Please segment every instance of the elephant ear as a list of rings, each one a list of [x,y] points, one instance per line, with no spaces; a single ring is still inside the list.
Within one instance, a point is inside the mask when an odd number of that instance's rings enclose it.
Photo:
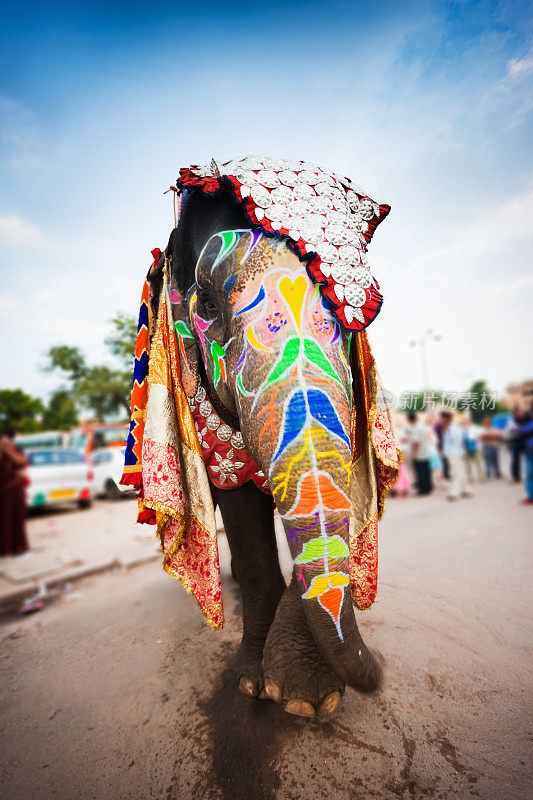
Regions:
[[[187,397],[191,398],[195,396],[199,387],[200,379],[200,370],[199,366],[200,352],[195,339],[189,327],[185,307],[185,299],[181,299],[177,290],[171,287],[170,291],[175,329],[178,341],[178,347],[182,385]]]
[[[179,242],[178,228],[175,228],[171,233],[165,254],[169,268],[169,289],[174,325],[177,337],[180,363],[181,381],[186,395],[191,398],[195,396],[199,386],[200,378],[200,371],[199,366],[200,352],[189,325],[187,309],[188,291],[191,287],[186,285],[193,274],[190,269],[183,269],[180,263],[183,259],[183,250]]]

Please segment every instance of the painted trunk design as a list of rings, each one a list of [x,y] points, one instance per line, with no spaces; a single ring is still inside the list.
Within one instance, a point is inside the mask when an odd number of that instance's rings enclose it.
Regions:
[[[220,340],[221,323],[203,316],[196,291],[189,300],[189,326],[195,330],[208,371],[208,378],[218,393],[224,383],[235,402],[247,448],[265,472],[284,523],[303,599],[317,604],[333,623],[337,636],[343,641],[342,611],[349,604],[348,530],[351,467],[350,426],[351,380],[347,357],[351,337],[324,307],[320,293],[307,276],[305,267],[283,243],[270,241],[257,232],[228,232],[217,234],[207,244],[197,265],[197,283],[210,288],[212,294],[224,292],[227,311],[226,327],[232,334],[224,341]],[[191,335],[184,326],[182,336]]]

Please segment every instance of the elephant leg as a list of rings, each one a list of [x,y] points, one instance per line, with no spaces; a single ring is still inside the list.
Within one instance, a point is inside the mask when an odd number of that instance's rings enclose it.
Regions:
[[[332,713],[338,706],[346,685],[332,670],[317,646],[307,621],[301,598],[301,588],[294,576],[279,605],[274,622],[270,628],[263,654],[263,670],[266,693],[276,702],[284,704],[287,712],[303,716]]]
[[[280,570],[274,528],[274,503],[272,497],[260,491],[250,480],[240,487],[228,491],[212,486],[213,499],[220,508],[232,558],[232,572],[241,589],[243,606],[243,634],[237,657],[237,676],[241,693],[256,697],[263,688],[262,662],[263,650],[268,632],[275,616],[279,602],[287,587]]]

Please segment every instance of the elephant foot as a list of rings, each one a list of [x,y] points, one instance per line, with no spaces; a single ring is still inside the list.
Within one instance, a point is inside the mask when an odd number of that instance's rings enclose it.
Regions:
[[[306,717],[329,714],[335,711],[339,705],[345,688],[344,682],[332,671],[317,646],[306,619],[297,585],[292,584],[286,591],[278,608],[275,619],[270,629],[264,649],[262,666],[263,670],[265,693],[275,702],[282,704],[288,713]]]
[[[236,673],[239,691],[248,696],[265,698],[263,673],[262,668],[262,648],[256,648],[248,646],[242,641],[237,652],[236,669]]]

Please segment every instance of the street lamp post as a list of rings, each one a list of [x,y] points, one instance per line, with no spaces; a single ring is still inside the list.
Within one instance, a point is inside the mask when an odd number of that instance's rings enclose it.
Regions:
[[[443,337],[432,329],[428,329],[420,338],[408,342],[410,347],[418,347],[419,349],[421,368],[424,388],[427,392],[431,388],[427,351],[427,343],[431,341],[441,341]]]

